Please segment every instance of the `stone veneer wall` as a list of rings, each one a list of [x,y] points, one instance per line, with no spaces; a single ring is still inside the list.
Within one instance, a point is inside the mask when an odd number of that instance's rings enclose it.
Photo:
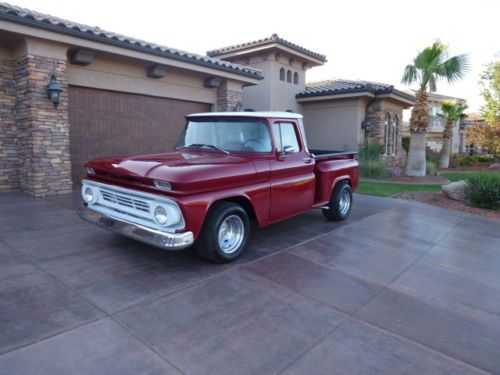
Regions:
[[[18,166],[18,148],[15,115],[16,89],[14,79],[14,64],[13,60],[5,58],[0,58],[0,89],[1,93],[0,98],[0,185],[0,191],[7,191],[19,189]]]
[[[68,86],[66,80],[66,61],[38,56],[26,55],[16,61],[15,65],[14,76],[16,87],[16,114],[15,118],[17,125],[19,145],[19,177],[21,190],[36,196],[40,196],[62,194],[71,192],[72,186],[71,175],[69,126],[68,115]],[[63,86],[63,91],[58,109],[54,108],[47,96],[46,88],[53,72],[57,75]]]
[[[242,102],[242,90],[234,90],[229,88],[227,80],[223,80],[217,89],[217,96],[216,111],[221,112],[234,111],[238,104]]]
[[[392,165],[397,165],[401,164],[404,157],[404,151],[402,148],[402,122],[403,124],[402,115],[402,109],[398,109],[386,106],[381,102],[376,102],[366,108],[366,115],[365,119],[371,123],[370,130],[367,135],[367,140],[370,142],[376,142],[383,145],[384,143],[384,130],[386,115],[388,113],[390,116],[392,122],[396,115],[398,118],[398,133],[396,149],[398,154],[394,155],[384,156],[384,159]],[[389,147],[392,146],[392,138],[389,141]]]

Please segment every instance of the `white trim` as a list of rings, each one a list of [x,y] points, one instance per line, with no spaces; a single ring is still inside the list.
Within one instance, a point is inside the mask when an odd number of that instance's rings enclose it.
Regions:
[[[187,116],[188,118],[193,117],[259,117],[278,118],[301,119],[304,117],[301,114],[288,112],[271,111],[253,112],[243,112],[215,112],[199,113],[191,114]]]

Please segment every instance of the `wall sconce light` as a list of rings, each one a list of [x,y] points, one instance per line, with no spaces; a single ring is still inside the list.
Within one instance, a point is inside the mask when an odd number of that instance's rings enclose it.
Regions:
[[[362,121],[361,126],[361,128],[365,130],[367,132],[369,132],[371,125],[370,121],[368,120],[364,121]]]
[[[61,94],[63,90],[60,82],[55,74],[52,74],[50,81],[47,87],[47,94],[48,98],[53,104],[55,109],[57,109],[58,105],[59,105],[60,101]]]

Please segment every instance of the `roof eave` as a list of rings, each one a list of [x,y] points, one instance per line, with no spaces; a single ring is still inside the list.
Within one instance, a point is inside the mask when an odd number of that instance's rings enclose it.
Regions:
[[[256,45],[243,46],[236,48],[230,49],[229,47],[227,51],[219,51],[217,50],[207,51],[208,56],[222,59],[232,57],[240,56],[259,51],[275,48],[281,49],[289,53],[294,54],[315,65],[322,65],[327,62],[326,56],[311,52],[306,51],[301,48],[297,48],[292,44],[279,39],[276,40],[271,40],[264,43],[254,44]]]
[[[373,93],[365,90],[348,91],[346,90],[341,92],[331,92],[315,93],[301,94],[297,94],[296,97],[297,102],[323,101],[328,100],[332,100],[354,98],[367,97],[374,98],[376,95]]]
[[[416,99],[409,96],[402,95],[394,92],[390,92],[388,93],[377,94],[377,98],[383,99],[385,98],[389,98],[402,103],[405,104],[405,107],[408,108],[415,105]]]
[[[259,72],[253,73],[231,68],[226,66],[214,64],[203,60],[195,60],[188,57],[174,54],[167,51],[161,51],[148,47],[108,38],[91,33],[87,33],[52,24],[48,22],[43,23],[32,19],[16,16],[9,13],[0,13],[0,20],[4,20],[10,22],[57,33],[71,36],[96,42],[154,55],[163,57],[167,57],[171,59],[188,63],[195,65],[204,66],[215,70],[222,71],[242,76],[259,80],[265,79]]]

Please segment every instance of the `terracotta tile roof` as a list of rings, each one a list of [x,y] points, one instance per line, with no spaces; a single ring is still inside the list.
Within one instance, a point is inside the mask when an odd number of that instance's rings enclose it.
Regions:
[[[305,90],[297,94],[296,97],[299,98],[321,96],[333,95],[349,93],[368,92],[375,94],[385,94],[392,93],[413,101],[415,100],[415,95],[406,91],[395,89],[393,85],[368,81],[359,80],[332,79],[334,80],[327,80],[308,83]]]
[[[142,52],[208,67],[219,70],[259,79],[263,78],[260,70],[205,56],[199,55],[144,41],[123,35],[107,31],[100,28],[81,24],[5,3],[0,2],[0,19],[27,25],[77,37],[96,41],[121,47],[140,51]]]
[[[277,34],[273,34],[272,36],[261,39],[239,44],[220,48],[208,51],[207,50],[207,55],[213,57],[220,56],[225,54],[243,50],[254,47],[262,46],[275,43],[279,44],[297,51],[322,62],[327,62],[326,56],[321,54],[317,53],[281,38]]]

